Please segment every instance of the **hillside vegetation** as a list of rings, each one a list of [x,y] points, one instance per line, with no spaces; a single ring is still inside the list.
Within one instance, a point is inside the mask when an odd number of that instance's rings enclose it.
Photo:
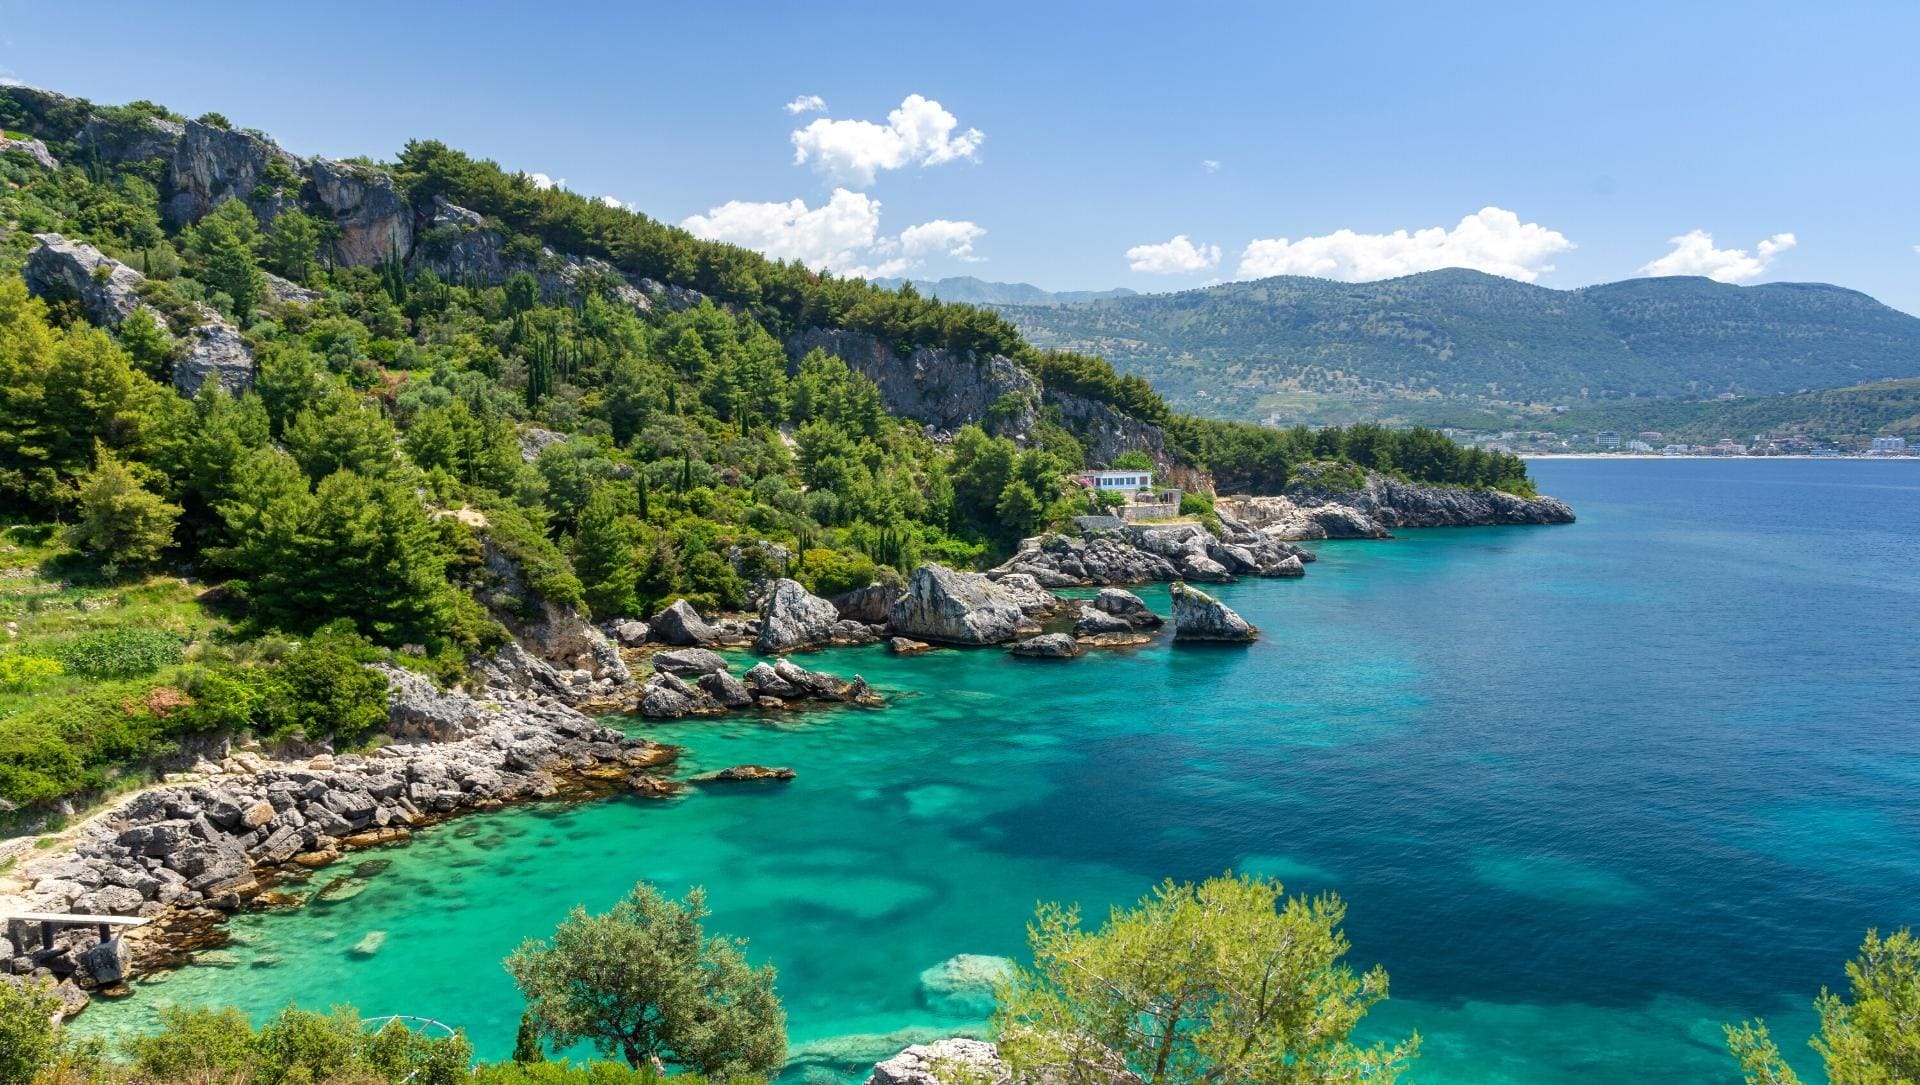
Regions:
[[[450,680],[506,639],[505,616],[482,605],[508,560],[540,600],[602,618],[645,615],[678,598],[709,611],[747,607],[751,585],[784,574],[827,596],[937,562],[970,568],[1094,503],[1068,476],[1090,461],[1082,436],[1046,398],[1069,392],[1105,432],[1128,432],[1170,467],[1210,469],[1235,489],[1276,489],[1303,459],[1345,458],[1429,481],[1527,490],[1521,461],[1457,448],[1431,434],[1286,433],[1175,415],[1146,382],[1089,355],[1037,350],[993,312],[811,273],[529,180],[431,141],[409,143],[390,166],[299,159],[215,114],[188,121],[148,102],[114,108],[14,86],[0,89],[0,124],[42,140],[56,167],[16,148],[0,154],[0,507],[6,572],[0,614],[14,625],[0,649],[0,807],[44,808],[133,781],[156,757],[232,734],[361,742],[379,725],[386,689],[361,663],[382,658]],[[1011,389],[944,434],[902,416],[883,392],[909,355],[963,386],[994,356]],[[813,328],[865,336],[864,373],[834,354],[791,346]]]
[[[1756,395],[1837,387],[1920,374],[1920,321],[1855,291],[1819,284],[1726,285],[1701,278],[1648,278],[1562,292],[1459,268],[1356,284],[1287,276],[1163,295],[1147,295],[1048,307],[1002,307],[1001,311],[1040,346],[1105,354],[1121,371],[1146,377],[1177,407],[1223,417],[1312,416],[1315,398],[1381,400],[1358,415],[1446,420],[1462,408],[1436,397],[1463,397],[1503,405],[1554,404],[1633,397],[1709,398],[1720,391]]]

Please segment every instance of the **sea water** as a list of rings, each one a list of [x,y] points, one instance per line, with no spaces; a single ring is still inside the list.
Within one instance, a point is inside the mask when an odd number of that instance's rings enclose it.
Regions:
[[[1326,542],[1303,580],[1241,582],[1218,592],[1265,633],[1253,647],[1154,645],[1064,661],[1019,660],[991,648],[897,659],[876,648],[814,653],[803,664],[868,678],[890,706],[629,728],[687,748],[686,772],[750,762],[795,768],[792,783],[711,786],[667,802],[626,797],[473,816],[423,832],[410,848],[356,854],[314,877],[318,888],[372,857],[392,861],[348,899],[232,921],[233,946],[79,1019],[94,1034],[142,1029],[164,1003],[234,1004],[259,1018],[288,1003],[430,1017],[466,1029],[484,1058],[507,1054],[523,1004],[499,962],[524,939],[546,935],[576,904],[602,910],[640,879],[676,894],[706,886],[714,930],[748,938],[751,958],[776,964],[799,1077],[827,1070],[851,1079],[906,1042],[980,1027],[977,1011],[930,1008],[919,973],[961,952],[1024,957],[1025,924],[1037,901],[1080,901],[1091,918],[1168,878],[1195,879],[1232,869],[1279,877],[1291,891],[1342,895],[1355,966],[1385,965],[1394,996],[1365,1022],[1365,1038],[1423,1037],[1415,1081],[1444,1085],[1738,1082],[1721,1026],[1761,1014],[1802,1067],[1817,989],[1834,984],[1865,931],[1920,922],[1920,462],[1536,461],[1540,489],[1569,500],[1581,517],[1575,526],[1412,531],[1393,541]],[[1164,588],[1140,591],[1163,614]]]

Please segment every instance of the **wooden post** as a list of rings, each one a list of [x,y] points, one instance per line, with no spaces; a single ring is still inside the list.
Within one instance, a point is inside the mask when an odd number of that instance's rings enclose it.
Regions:
[[[54,939],[56,925],[49,921],[41,921],[42,932],[43,950],[49,952],[55,948]]]

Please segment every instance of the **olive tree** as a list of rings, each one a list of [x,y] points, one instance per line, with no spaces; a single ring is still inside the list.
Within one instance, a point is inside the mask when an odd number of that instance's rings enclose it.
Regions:
[[[548,941],[527,940],[504,963],[528,1002],[528,1013],[538,1032],[560,1049],[586,1039],[605,1054],[618,1054],[635,1068],[669,1063],[715,1079],[776,1073],[786,1058],[785,1016],[774,991],[775,970],[768,964],[755,969],[746,963],[743,940],[705,934],[701,922],[708,914],[703,890],[695,887],[683,902],[671,901],[643,882],[605,914],[591,915],[577,905]]]
[[[43,1065],[52,1059],[59,1047],[52,1020],[60,1007],[60,1000],[38,982],[24,982],[11,977],[0,977],[0,1085],[22,1085],[32,1080]]]
[[[1360,976],[1341,961],[1350,947],[1340,928],[1346,906],[1335,896],[1284,899],[1279,881],[1226,875],[1197,885],[1166,882],[1132,908],[1115,908],[1098,931],[1084,928],[1077,908],[1043,904],[1029,928],[1034,967],[1016,970],[1004,989],[995,1019],[1003,1056],[1020,1080],[1048,1080],[1070,1085],[1105,1085],[1131,1071],[1148,1085],[1191,1083],[1291,1085],[1357,1081],[1392,1082],[1417,1054],[1418,1036],[1396,1045],[1359,1046],[1348,1038],[1368,1009],[1388,996],[1388,976],[1378,966]]]
[[[1824,1062],[1829,1085],[1901,1085],[1920,1081],[1920,943],[1907,928],[1883,939],[1874,931],[1868,931],[1858,957],[1847,965],[1850,998],[1824,989],[1814,1003],[1820,1020],[1820,1034],[1808,1041]],[[1763,1021],[1754,1021],[1726,1028],[1729,1049],[1740,1064],[1748,1085],[1799,1085],[1801,1079],[1788,1067]]]

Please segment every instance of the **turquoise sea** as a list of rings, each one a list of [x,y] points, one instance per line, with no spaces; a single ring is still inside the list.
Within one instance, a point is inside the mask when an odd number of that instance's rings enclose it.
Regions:
[[[690,771],[750,761],[796,768],[792,784],[710,789],[666,803],[629,799],[524,808],[442,825],[407,848],[355,856],[315,885],[372,856],[393,861],[352,900],[236,919],[225,966],[191,966],[80,1018],[92,1033],[139,1028],[162,1002],[233,1003],[262,1016],[291,1001],[429,1016],[468,1029],[483,1056],[506,1055],[521,1005],[498,961],[524,937],[545,934],[575,902],[602,909],[637,880],[709,888],[714,929],[749,937],[751,956],[776,963],[801,1074],[812,1066],[854,1074],[922,1028],[946,1033],[969,1023],[923,1006],[917,974],[958,953],[1022,955],[1025,922],[1037,900],[1078,900],[1097,913],[1166,877],[1197,878],[1232,868],[1280,876],[1294,890],[1343,894],[1356,965],[1385,964],[1395,997],[1368,1020],[1373,1036],[1420,1030],[1426,1046],[1413,1080],[1434,1085],[1738,1082],[1721,1045],[1721,1023],[1762,1013],[1803,1066],[1814,993],[1833,983],[1866,929],[1920,923],[1920,461],[1535,461],[1541,488],[1575,505],[1575,526],[1410,532],[1397,541],[1325,543],[1306,579],[1234,584],[1221,593],[1266,633],[1251,649],[1155,646],[1067,661],[1019,661],[989,649],[898,660],[872,648],[821,653],[803,663],[866,678],[891,696],[891,708],[649,728],[688,749]],[[374,931],[386,934],[371,956],[352,949]]]

